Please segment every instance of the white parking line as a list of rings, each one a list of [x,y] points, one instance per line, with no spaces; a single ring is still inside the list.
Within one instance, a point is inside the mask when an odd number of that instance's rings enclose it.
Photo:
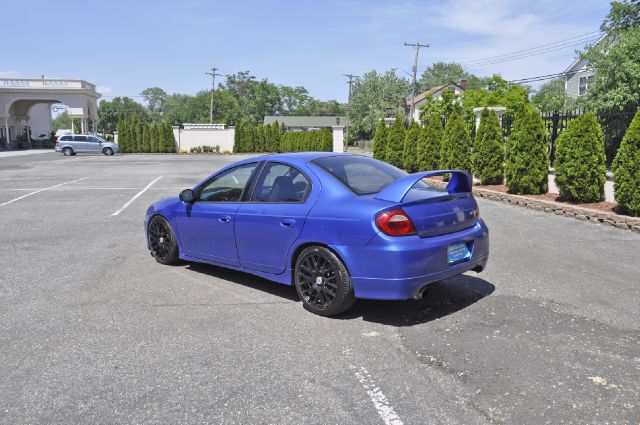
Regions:
[[[154,180],[148,184],[148,185],[135,195],[117,211],[112,214],[112,216],[116,216],[120,214],[123,211],[130,205],[140,196],[146,191],[155,183],[163,177],[161,175]]]
[[[358,370],[354,374],[360,382],[372,401],[379,415],[386,425],[403,425],[403,423],[389,402],[387,398],[380,389],[374,382],[368,370],[363,367],[358,367],[352,366],[350,367]]]
[[[41,192],[59,187],[65,185],[73,183],[87,179],[89,177],[85,177],[83,178],[82,178],[67,182],[59,184],[45,188],[34,191],[11,200],[4,203],[0,204],[0,206],[4,206],[25,198],[36,194]]]

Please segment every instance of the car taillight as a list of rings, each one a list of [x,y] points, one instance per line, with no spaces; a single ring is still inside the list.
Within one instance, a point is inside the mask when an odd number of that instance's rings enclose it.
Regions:
[[[378,228],[387,235],[394,236],[404,236],[415,235],[416,231],[413,223],[411,220],[402,209],[395,209],[393,210],[383,212],[377,215],[375,221]]]

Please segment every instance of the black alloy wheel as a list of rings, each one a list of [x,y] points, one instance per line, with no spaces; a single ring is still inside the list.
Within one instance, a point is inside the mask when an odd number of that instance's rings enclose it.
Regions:
[[[152,255],[159,263],[167,265],[177,264],[179,260],[177,243],[174,234],[168,221],[162,217],[156,216],[151,221],[149,225],[148,234],[149,247]]]
[[[356,300],[354,295],[349,274],[341,260],[329,249],[319,246],[312,246],[303,250],[297,258],[294,274],[295,286],[305,308],[313,313],[324,316],[331,316],[339,314],[350,308]]]

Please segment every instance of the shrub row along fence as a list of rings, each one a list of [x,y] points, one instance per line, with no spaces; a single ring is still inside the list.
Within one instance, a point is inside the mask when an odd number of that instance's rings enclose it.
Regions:
[[[170,124],[166,122],[156,123],[151,123],[134,120],[123,120],[118,123],[118,143],[122,153],[176,153],[176,145],[173,130]]]
[[[412,122],[407,131],[399,118],[388,128],[381,120],[374,137],[374,157],[411,172],[435,169],[460,169],[470,171],[485,185],[505,183],[509,193],[525,195],[547,194],[549,165],[548,134],[545,121],[539,111],[529,106],[517,112],[506,142],[498,119],[494,112],[483,111],[480,125],[472,141],[468,128],[459,114],[453,112],[447,119],[444,129],[439,117],[432,119],[422,129]],[[597,114],[586,112],[566,121],[566,127],[558,134],[555,166],[556,180],[560,194],[560,200],[579,203],[599,202],[603,200],[606,177],[605,136]],[[640,215],[640,113],[636,113],[621,142],[612,163],[615,185],[615,195],[618,211],[636,216]]]
[[[235,128],[234,153],[265,153],[288,152],[313,151],[332,151],[332,134],[327,128],[320,131],[292,132],[286,132],[284,125],[280,125],[276,122],[270,125],[261,125],[257,126],[249,125],[240,125]]]

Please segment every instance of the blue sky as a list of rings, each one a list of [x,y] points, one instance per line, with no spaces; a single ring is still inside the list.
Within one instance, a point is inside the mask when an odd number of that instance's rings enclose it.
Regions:
[[[361,74],[373,69],[381,71],[397,66],[399,75],[412,68],[413,49],[403,46],[404,41],[429,43],[431,47],[421,51],[419,70],[437,60],[465,62],[533,47],[597,30],[609,7],[607,0],[558,1],[554,0],[326,1],[206,1],[202,0],[166,1],[60,1],[5,0],[2,7],[4,40],[0,76],[82,78],[98,85],[106,99],[116,96],[137,96],[145,87],[160,86],[168,92],[192,93],[210,87],[210,77],[204,74],[212,66],[220,67],[222,74],[248,70],[256,76],[280,84],[305,86],[315,98],[347,100],[346,73]],[[579,45],[525,59],[468,69],[478,75],[502,74],[507,80],[561,72],[571,63]]]

